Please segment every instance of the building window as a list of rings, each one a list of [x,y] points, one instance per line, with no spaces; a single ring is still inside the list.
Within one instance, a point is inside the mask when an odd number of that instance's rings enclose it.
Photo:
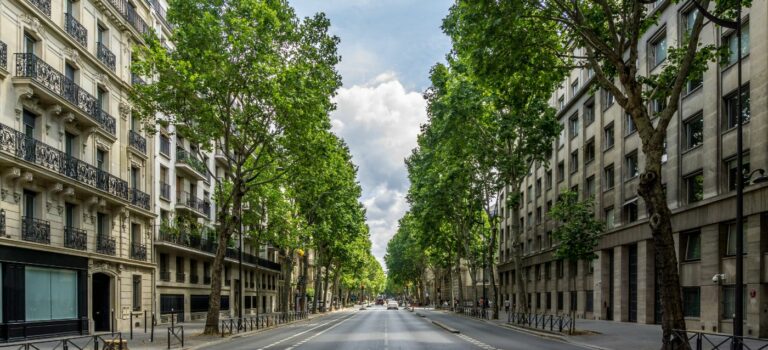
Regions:
[[[571,174],[576,173],[574,172],[578,171],[579,165],[578,150],[576,150],[571,153],[570,162],[570,170]]]
[[[685,193],[687,203],[694,203],[703,200],[703,174],[704,173],[700,172],[695,174],[687,176],[684,179],[686,194]]]
[[[650,58],[651,66],[655,67],[662,63],[666,59],[667,53],[667,49],[666,32],[661,32],[650,44]]]
[[[603,110],[607,109],[613,105],[615,101],[615,96],[614,98],[613,94],[606,90],[602,90],[602,102]]]
[[[624,206],[624,216],[627,223],[631,223],[637,221],[638,219],[638,207],[637,198],[634,198],[626,203]]]
[[[563,310],[564,298],[564,293],[562,292],[557,292],[557,310],[559,311]]]
[[[735,285],[726,285],[722,287],[722,308],[723,312],[721,316],[724,319],[733,319],[735,316],[735,298],[736,290]],[[742,289],[744,293],[743,300],[745,301],[742,306],[743,306],[743,314],[746,315],[746,307],[748,298],[746,294],[748,289],[746,286]]]
[[[571,85],[571,94],[572,98],[576,96],[579,90],[579,81],[577,77]]]
[[[141,310],[142,301],[141,298],[141,275],[133,275],[132,292],[132,301],[133,311],[137,311]]]
[[[564,161],[560,161],[558,164],[557,169],[557,180],[558,182],[562,182],[564,180],[565,172],[565,168]]]
[[[585,146],[584,157],[584,163],[587,164],[591,162],[595,159],[595,145],[594,138],[588,140]]]
[[[739,176],[738,177],[737,161],[736,156],[726,161],[726,167],[728,172],[727,176],[728,186],[728,191],[735,191],[737,183]],[[749,154],[744,154],[742,158],[743,174],[750,174],[750,161]],[[747,185],[744,181],[742,185]],[[742,176],[742,182],[744,179]]]
[[[651,117],[657,117],[659,113],[661,113],[666,107],[666,100],[662,98],[660,99],[653,99],[651,102]]]
[[[564,146],[565,142],[565,135],[566,131],[564,125],[565,124],[561,122],[561,131],[559,135],[558,142],[558,148],[562,148]]]
[[[638,156],[636,150],[625,157],[625,162],[626,170],[625,174],[627,180],[637,177],[639,174]]]
[[[608,190],[613,188],[614,186],[614,179],[615,177],[614,166],[615,165],[611,164],[604,168],[603,176],[604,178],[604,190]]]
[[[546,174],[546,189],[548,190],[552,188],[553,179],[552,171],[547,171]]]
[[[613,228],[615,225],[615,221],[614,210],[613,206],[604,209],[604,216],[606,227],[607,228]]]
[[[533,188],[530,184],[527,189],[527,201],[530,202],[532,201],[533,197]]]
[[[628,135],[632,134],[637,131],[635,124],[632,117],[629,113],[625,113],[625,135]]]
[[[733,222],[726,225],[726,249],[725,256],[735,256],[737,251],[736,238],[736,230],[737,232],[736,222]],[[744,248],[743,255],[747,255],[747,246],[745,238],[744,240]],[[743,226],[743,231],[746,231],[746,222],[745,220]],[[742,236],[744,236],[744,232],[742,232]]]
[[[28,33],[24,33],[24,52],[30,54],[34,54],[36,46],[37,40],[29,34]]]
[[[558,100],[558,104],[559,110],[565,109],[564,108],[564,95],[561,95]]]
[[[684,123],[684,149],[687,150],[698,146],[703,143],[703,114],[699,114],[695,116],[687,119]]]
[[[585,184],[586,196],[589,197],[593,197],[595,194],[595,176],[593,175],[589,177],[588,177]]]
[[[586,293],[586,299],[585,312],[593,312],[594,310],[594,291],[592,290],[587,290]]]
[[[683,309],[685,317],[693,317],[697,318],[700,317],[700,287],[682,287],[683,301]]]
[[[575,114],[569,118],[569,132],[570,138],[573,138],[579,135],[579,123],[578,114]]]
[[[540,197],[542,191],[541,190],[542,181],[540,177],[536,180],[535,187],[535,193],[536,197]]]
[[[546,309],[548,309],[548,310],[552,308],[552,303],[551,292],[546,292],[545,297]]]
[[[78,281],[77,272],[72,270],[44,268],[25,266],[25,287],[25,321],[40,321],[66,319],[74,319],[78,317]]]
[[[541,224],[542,220],[542,209],[540,206],[536,208],[536,224]]]
[[[693,261],[701,259],[701,236],[700,231],[699,230],[687,232],[681,234],[684,247],[684,261]]]
[[[594,103],[590,103],[584,106],[584,125],[587,126],[591,125],[594,122],[595,118],[594,107]]]
[[[614,129],[613,123],[610,124],[604,128],[604,151],[613,147],[615,142]]]
[[[725,118],[725,128],[729,129],[737,126],[739,117],[738,108],[738,102],[737,97],[738,91],[731,93],[724,98]],[[744,124],[750,121],[750,100],[749,85],[742,86],[742,113],[741,117]]]
[[[104,171],[108,171],[109,169],[108,163],[107,160],[107,155],[106,151],[97,148],[96,153],[96,165],[97,169]]]
[[[730,66],[738,62],[738,44],[736,35],[736,31],[731,31],[723,40],[723,44],[728,47],[729,51],[728,58],[726,63],[726,67]],[[749,27],[748,23],[743,25],[742,24],[741,57],[745,57],[749,54],[750,50],[749,43],[750,45]]]
[[[683,33],[684,37],[688,37],[692,32],[694,28],[696,18],[697,18],[699,13],[697,9],[693,8],[683,13],[682,16],[683,25],[682,27],[684,32]]]
[[[556,277],[559,278],[563,278],[564,276],[564,264],[563,260],[557,260],[556,263]]]

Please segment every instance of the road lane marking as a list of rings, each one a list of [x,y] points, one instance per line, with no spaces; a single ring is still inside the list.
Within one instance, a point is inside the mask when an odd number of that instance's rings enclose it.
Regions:
[[[307,338],[296,344],[285,349],[286,350],[292,350],[303,345],[304,344],[309,341],[340,325],[350,319],[354,314],[350,316],[345,318],[341,321],[332,326],[317,333]],[[294,337],[289,337],[291,338],[286,338],[285,340],[289,339]]]
[[[501,350],[489,345],[475,339],[464,334],[456,334],[456,335],[464,340],[473,344],[483,349],[488,350]]]
[[[385,318],[384,331],[384,350],[388,350],[388,318]]]
[[[316,326],[306,330],[302,332],[297,333],[293,335],[282,339],[260,348],[257,350],[264,350],[272,347],[291,339],[311,331],[337,321],[342,318],[337,318],[335,319],[327,321],[329,322],[322,323]],[[348,319],[352,316],[354,316],[354,313],[350,315],[345,317],[344,320]]]

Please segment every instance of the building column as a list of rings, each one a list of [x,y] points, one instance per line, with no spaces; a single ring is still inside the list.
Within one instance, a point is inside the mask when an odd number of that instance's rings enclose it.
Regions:
[[[700,290],[700,323],[703,331],[710,332],[717,332],[719,327],[721,306],[720,299],[720,285],[712,282],[712,277],[717,274],[726,272],[721,268],[721,258],[722,254],[719,249],[720,235],[720,224],[713,224],[702,227],[700,231],[701,251],[700,274],[701,281]],[[726,278],[733,278],[733,276],[726,276]]]
[[[614,256],[613,287],[614,304],[613,307],[613,317],[614,321],[620,321],[624,322],[628,321],[628,267],[629,259],[628,248],[625,246],[618,246],[613,248]]]
[[[644,240],[637,243],[638,287],[638,300],[637,323],[653,324],[655,320],[654,314],[655,292],[655,284],[654,251],[651,240]]]
[[[594,284],[593,288],[594,292],[594,318],[604,320],[608,318],[607,313],[608,308],[609,278],[612,278],[609,274],[609,254],[607,250],[603,250],[596,252],[598,256],[594,264]]]

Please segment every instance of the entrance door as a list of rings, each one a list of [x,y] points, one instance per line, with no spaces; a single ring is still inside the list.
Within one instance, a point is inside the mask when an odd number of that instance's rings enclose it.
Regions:
[[[92,318],[94,322],[94,330],[97,332],[110,331],[110,277],[101,273],[95,273],[92,278]]]
[[[629,251],[628,272],[629,281],[628,290],[628,322],[637,322],[637,310],[638,288],[638,266],[637,245],[630,245],[628,251]]]
[[[169,314],[176,317],[175,322],[183,322],[184,318],[184,295],[166,294],[161,294],[161,314]]]

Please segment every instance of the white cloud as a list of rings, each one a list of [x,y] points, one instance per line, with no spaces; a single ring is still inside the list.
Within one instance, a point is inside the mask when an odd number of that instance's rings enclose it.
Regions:
[[[426,104],[421,93],[406,90],[393,72],[379,75],[365,84],[340,89],[335,99],[337,109],[332,116],[333,131],[344,139],[350,147],[355,164],[359,166],[359,179],[363,188],[363,196],[362,201],[366,208],[373,246],[373,253],[383,265],[383,257],[386,251],[386,244],[397,229],[397,221],[408,208],[405,198],[408,188],[407,173],[403,161],[416,145],[416,139],[420,125],[426,121]]]

